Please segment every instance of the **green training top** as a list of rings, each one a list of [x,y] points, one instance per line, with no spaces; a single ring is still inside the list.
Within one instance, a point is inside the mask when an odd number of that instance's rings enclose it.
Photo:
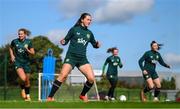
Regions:
[[[121,69],[123,65],[122,66],[121,60],[119,56],[115,56],[111,55],[113,56],[109,56],[106,60],[103,66],[103,74],[105,72],[105,68],[108,63],[108,66],[107,75],[117,75],[117,71],[118,73],[117,69],[118,65]]]
[[[143,56],[139,59],[139,65],[142,71],[146,70],[151,72],[155,72],[156,65],[158,62],[163,66],[169,68],[169,64],[168,66],[163,60],[159,52],[158,52],[151,50],[146,52],[145,52]]]
[[[25,47],[28,47],[29,49],[34,47],[32,47],[32,42],[28,39],[23,40],[25,41],[20,41],[18,37],[17,39],[14,39],[11,43],[11,47],[13,51],[15,57],[15,61],[17,61],[23,64],[29,63],[29,54],[26,50]]]
[[[69,31],[64,40],[65,40],[65,44],[63,45],[66,45],[70,40],[70,43],[67,54],[71,55],[72,54],[73,54],[79,57],[86,57],[86,49],[89,42],[91,43],[94,48],[98,48],[93,33],[88,29],[82,26],[74,26],[76,27],[72,27]]]

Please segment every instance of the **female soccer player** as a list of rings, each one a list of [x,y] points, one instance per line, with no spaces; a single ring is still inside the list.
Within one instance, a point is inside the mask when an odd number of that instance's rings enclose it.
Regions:
[[[64,82],[68,75],[72,70],[75,66],[84,74],[87,79],[86,84],[85,82],[84,87],[79,97],[79,98],[85,102],[88,102],[88,100],[87,96],[85,96],[92,86],[95,79],[94,74],[92,68],[87,59],[86,55],[86,51],[88,43],[90,42],[94,48],[98,48],[100,47],[100,43],[99,42],[95,40],[93,33],[88,29],[88,27],[90,24],[92,19],[90,14],[88,13],[83,13],[80,17],[76,24],[71,28],[65,38],[60,41],[61,45],[66,45],[70,40],[70,43],[63,66],[58,78],[54,82],[50,93],[47,99],[47,101],[52,101],[54,100],[53,97],[56,92],[63,82]]]
[[[108,64],[108,69],[106,75],[106,76],[109,81],[111,85],[110,89],[109,90],[107,97],[106,95],[105,98],[107,100],[115,100],[114,95],[114,91],[116,87],[118,79],[118,74],[117,76],[118,72],[118,69],[117,71],[118,66],[121,68],[124,66],[122,65],[120,57],[118,55],[118,49],[116,47],[110,48],[107,50],[107,53],[110,53],[111,51],[112,55],[107,58],[103,66],[103,74],[102,74],[104,77],[106,65]]]
[[[31,73],[30,64],[29,55],[34,55],[35,53],[34,49],[30,40],[25,38],[30,35],[30,31],[26,29],[22,28],[18,30],[18,34],[19,38],[15,39],[12,41],[9,49],[11,62],[13,62],[15,69],[20,79],[22,80],[20,85],[22,89],[21,94],[21,96],[26,100],[24,101],[29,101],[31,100],[30,95],[30,71]]]
[[[156,41],[152,41],[150,45],[151,46],[151,50],[148,51],[144,53],[144,54],[139,60],[139,65],[143,73],[143,76],[146,82],[146,85],[143,90],[142,90],[140,95],[141,97],[142,102],[145,102],[147,100],[145,94],[146,93],[155,88],[154,95],[154,101],[159,101],[158,97],[160,93],[161,84],[160,81],[159,77],[155,69],[156,67],[157,62],[158,62],[163,66],[169,68],[171,67],[165,63],[162,58],[159,52],[157,51],[161,48],[162,44],[158,44]]]

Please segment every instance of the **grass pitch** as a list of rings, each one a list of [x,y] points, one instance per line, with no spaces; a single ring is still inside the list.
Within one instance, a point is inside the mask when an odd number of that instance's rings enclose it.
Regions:
[[[168,109],[172,108],[176,109],[180,109],[180,103],[174,102],[156,102],[158,103],[150,102],[145,103],[137,102],[117,102],[119,101],[113,102],[102,102],[104,101],[98,102],[94,102],[96,101],[86,103],[82,102],[42,102],[34,101],[30,102],[18,101],[1,101],[0,104],[0,108],[19,108],[51,108],[72,108],[70,109],[79,108],[104,108],[127,108],[131,109],[134,108],[138,109],[151,108],[156,109],[154,108]]]

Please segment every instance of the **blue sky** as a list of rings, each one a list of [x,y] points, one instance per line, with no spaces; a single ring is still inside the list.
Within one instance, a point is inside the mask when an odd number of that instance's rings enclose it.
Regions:
[[[28,29],[32,31],[32,36],[43,35],[48,36],[51,41],[57,44],[60,39],[65,36],[67,32],[74,24],[82,12],[91,12],[93,19],[92,25],[88,28],[95,34],[96,39],[100,41],[102,45],[100,49],[93,49],[91,45],[88,46],[88,57],[93,67],[97,69],[101,69],[102,65],[107,57],[111,54],[106,53],[107,48],[115,46],[119,48],[120,53],[119,54],[125,67],[121,70],[140,70],[137,63],[138,59],[142,56],[144,52],[150,49],[150,42],[154,40],[165,45],[163,47],[160,51],[165,61],[172,66],[171,70],[158,66],[158,70],[180,72],[180,4],[180,0],[0,0],[0,44],[1,46],[8,43],[13,39],[17,37],[16,33],[18,29],[23,27]],[[67,50],[67,46],[63,47],[66,51],[62,54],[64,55]]]

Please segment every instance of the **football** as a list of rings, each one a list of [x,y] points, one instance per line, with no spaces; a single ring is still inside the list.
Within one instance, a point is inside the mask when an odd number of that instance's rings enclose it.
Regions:
[[[124,101],[128,100],[127,99],[125,95],[121,95],[120,97],[119,95],[119,100],[124,102]]]

